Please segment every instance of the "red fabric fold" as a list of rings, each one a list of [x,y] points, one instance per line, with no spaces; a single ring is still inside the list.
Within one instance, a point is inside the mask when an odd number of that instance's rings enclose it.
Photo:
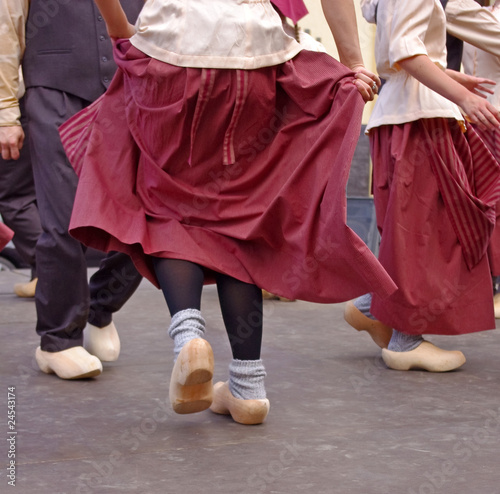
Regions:
[[[498,165],[472,130],[464,134],[456,122],[443,119],[426,119],[400,125],[384,126],[369,131],[373,165],[373,186],[378,226],[381,233],[379,260],[398,286],[398,291],[384,300],[374,294],[371,311],[375,317],[396,329],[408,334],[463,334],[495,328],[492,285],[490,267],[486,253],[495,219],[495,206],[498,194]]]
[[[496,218],[495,227],[492,234],[488,251],[488,255],[490,263],[491,271],[494,276],[500,276],[500,203],[498,203],[496,207]],[[482,129],[476,126],[474,126],[475,131],[498,162],[500,163],[500,130],[496,129],[490,131]]]
[[[0,222],[0,250],[4,248],[13,237],[14,236],[14,232],[4,224]]]
[[[429,156],[451,222],[462,247],[465,261],[470,270],[477,265],[486,253],[496,221],[496,205],[500,198],[500,166],[489,152],[472,127],[463,135],[457,122],[437,119],[422,120],[436,148]]]
[[[249,71],[213,70],[210,97],[200,106],[200,92],[207,88],[203,70],[172,66],[147,57],[126,42],[117,43],[118,73],[107,92],[89,113],[77,115],[61,127],[61,136],[71,162],[81,172],[70,229],[75,238],[102,250],[120,250],[130,254],[140,271],[156,285],[150,255],[191,260],[207,267],[207,273],[219,271],[282,296],[319,302],[340,302],[373,290],[384,297],[395,290],[395,285],[366,246],[346,224],[346,183],[353,154],[359,135],[363,101],[352,81],[352,72],[326,54],[303,52],[281,66]],[[86,136],[84,155],[79,148],[79,136]]]

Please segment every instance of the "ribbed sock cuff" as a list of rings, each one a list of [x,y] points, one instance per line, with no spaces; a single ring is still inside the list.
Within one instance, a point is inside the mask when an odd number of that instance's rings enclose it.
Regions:
[[[393,329],[392,336],[390,341],[388,345],[388,350],[399,352],[405,352],[410,351],[414,349],[420,345],[424,340],[421,335],[411,335],[405,334]]]
[[[174,341],[174,349],[175,359],[178,356],[183,346],[192,339],[199,338],[203,338],[205,333],[205,321],[198,309],[187,309],[179,312],[173,315],[168,331],[169,335]]]
[[[371,319],[375,320],[375,318],[370,312],[371,305],[372,299],[372,295],[373,294],[370,293],[363,295],[354,300],[353,302],[355,306],[362,314]]]
[[[229,366],[229,388],[234,397],[241,399],[266,399],[266,394],[264,384],[264,380],[267,375],[262,360],[239,360],[233,359]]]

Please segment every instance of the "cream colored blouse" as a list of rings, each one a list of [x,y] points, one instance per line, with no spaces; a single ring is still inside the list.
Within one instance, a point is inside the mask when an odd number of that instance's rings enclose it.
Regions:
[[[453,118],[460,121],[464,120],[459,107],[421,83],[406,72],[398,65],[398,61],[418,55],[427,55],[436,65],[444,70],[446,66],[446,21],[444,11],[439,0],[380,0],[378,4],[375,53],[378,74],[387,81],[378,97],[367,126],[367,130],[378,126],[400,124],[426,118]]]
[[[500,56],[488,53],[469,44],[465,43],[463,57],[463,64],[465,73],[479,77],[486,78],[493,80],[497,83],[495,87],[489,86],[495,93],[487,96],[488,101],[496,108],[500,110]],[[500,23],[500,8],[496,8],[493,13]]]
[[[280,18],[268,0],[147,0],[136,24],[137,32],[131,39],[131,43],[137,48],[151,57],[173,65],[185,67],[231,69],[253,69],[280,64],[294,57],[302,48],[295,40],[284,32]]]

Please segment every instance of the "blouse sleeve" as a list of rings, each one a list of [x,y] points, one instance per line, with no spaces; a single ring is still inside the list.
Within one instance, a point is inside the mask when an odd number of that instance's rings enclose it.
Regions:
[[[500,56],[500,20],[492,12],[485,8],[480,6],[475,0],[448,0],[445,10],[447,22],[447,31],[454,36],[496,56]]]
[[[389,60],[392,68],[399,61],[418,55],[428,55],[424,40],[427,33],[428,33],[430,20],[435,6],[435,0],[409,0],[407,1],[398,1],[394,2],[394,11],[390,28]]]
[[[0,0],[0,113],[0,126],[4,126],[19,125],[19,120],[20,116],[18,102],[18,93],[20,81],[19,76],[19,69],[25,46],[25,25],[29,4],[28,0]]]

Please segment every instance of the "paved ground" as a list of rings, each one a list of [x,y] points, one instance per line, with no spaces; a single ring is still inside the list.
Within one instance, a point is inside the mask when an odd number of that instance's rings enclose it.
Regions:
[[[122,354],[117,362],[105,365],[105,373],[94,379],[68,382],[39,372],[33,358],[38,339],[34,330],[35,319],[34,302],[16,298],[11,292],[13,282],[26,279],[27,273],[0,272],[0,330],[3,337],[0,352],[1,389],[0,410],[3,445],[0,492],[24,494],[120,493],[161,494],[187,493],[228,494],[274,493],[279,494],[500,494],[500,336],[496,330],[472,336],[430,338],[444,347],[462,349],[469,360],[461,370],[445,374],[388,371],[379,360],[379,352],[367,335],[354,332],[342,319],[343,304],[324,306],[307,303],[265,302],[264,359],[268,370],[267,388],[272,410],[263,426],[243,426],[208,411],[186,416],[172,414],[167,400],[173,348],[166,334],[169,318],[160,293],[146,282],[115,320],[122,339]],[[208,323],[208,336],[216,355],[216,380],[225,380],[230,351],[222,326],[214,288],[206,288],[202,307]],[[8,387],[15,387],[16,435],[9,433]],[[15,490],[9,490],[8,453],[15,453]]]

